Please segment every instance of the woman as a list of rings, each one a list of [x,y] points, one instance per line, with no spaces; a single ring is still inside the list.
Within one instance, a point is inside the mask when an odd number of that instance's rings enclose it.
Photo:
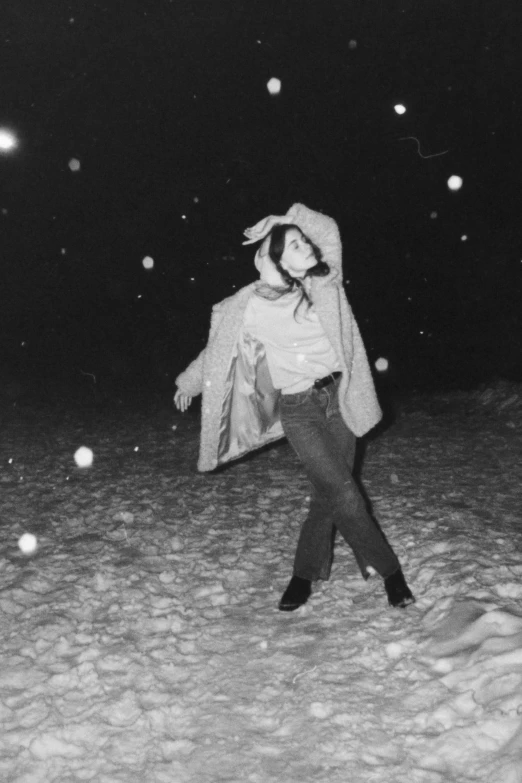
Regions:
[[[254,259],[261,278],[213,307],[208,344],[194,362],[176,379],[177,389],[174,399],[177,408],[185,412],[193,397],[202,392],[202,424],[198,470],[207,471],[285,436],[303,464],[312,487],[311,504],[298,541],[292,577],[279,603],[280,611],[294,611],[311,596],[313,581],[329,579],[335,534],[338,529],[352,549],[363,576],[367,580],[369,566],[382,576],[390,605],[403,608],[415,600],[406,583],[398,559],[367,510],[352,475],[356,439],[370,430],[382,417],[362,339],[342,285],[342,248],[336,221],[297,203],[283,216],[269,216],[245,231],[248,245],[263,240]]]

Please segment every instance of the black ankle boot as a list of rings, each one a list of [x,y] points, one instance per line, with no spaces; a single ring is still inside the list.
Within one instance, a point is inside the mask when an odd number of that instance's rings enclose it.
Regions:
[[[395,607],[404,608],[410,604],[414,603],[415,599],[408,586],[406,583],[402,570],[399,568],[395,573],[385,579],[384,583],[390,605]]]
[[[306,603],[311,594],[311,581],[297,576],[293,576],[288,585],[280,601],[279,606],[279,611],[294,611],[302,605]]]

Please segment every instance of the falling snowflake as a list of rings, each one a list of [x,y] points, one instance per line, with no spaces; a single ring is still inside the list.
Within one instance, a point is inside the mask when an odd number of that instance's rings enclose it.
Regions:
[[[75,451],[74,457],[76,464],[80,467],[91,467],[93,460],[93,454],[92,450],[87,447],[83,446]]]
[[[24,533],[18,541],[18,545],[20,549],[24,554],[28,554],[32,553],[36,550],[37,546],[37,539],[35,535],[30,533]]]
[[[451,175],[447,181],[448,188],[453,191],[459,191],[463,184],[463,181],[461,177],[457,175]]]
[[[0,152],[9,152],[17,146],[17,141],[16,137],[12,132],[5,129],[0,129]]]

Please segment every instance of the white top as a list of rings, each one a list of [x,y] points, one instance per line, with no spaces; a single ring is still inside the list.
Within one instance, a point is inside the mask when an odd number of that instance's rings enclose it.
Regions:
[[[310,388],[315,381],[341,369],[341,366],[312,305],[308,310],[306,299],[300,306],[294,319],[294,312],[302,293],[297,289],[274,300],[268,300],[256,293],[250,298],[245,313],[244,328],[255,338],[264,345],[269,369],[274,387],[281,390],[283,394],[294,394]]]

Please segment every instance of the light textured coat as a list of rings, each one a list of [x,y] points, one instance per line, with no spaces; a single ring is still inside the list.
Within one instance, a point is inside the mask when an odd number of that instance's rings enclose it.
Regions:
[[[284,436],[278,413],[278,392],[271,386],[262,345],[253,345],[243,328],[245,310],[257,284],[253,282],[213,307],[208,343],[200,354],[176,380],[179,390],[192,397],[202,393],[202,417],[198,471],[205,472]],[[377,424],[382,416],[362,338],[342,285],[342,248],[338,229],[335,220],[295,203],[284,218],[300,228],[320,249],[331,271],[327,277],[311,277],[311,298],[320,322],[341,364],[342,378],[339,387],[340,410],[344,421],[356,436],[362,436]]]

